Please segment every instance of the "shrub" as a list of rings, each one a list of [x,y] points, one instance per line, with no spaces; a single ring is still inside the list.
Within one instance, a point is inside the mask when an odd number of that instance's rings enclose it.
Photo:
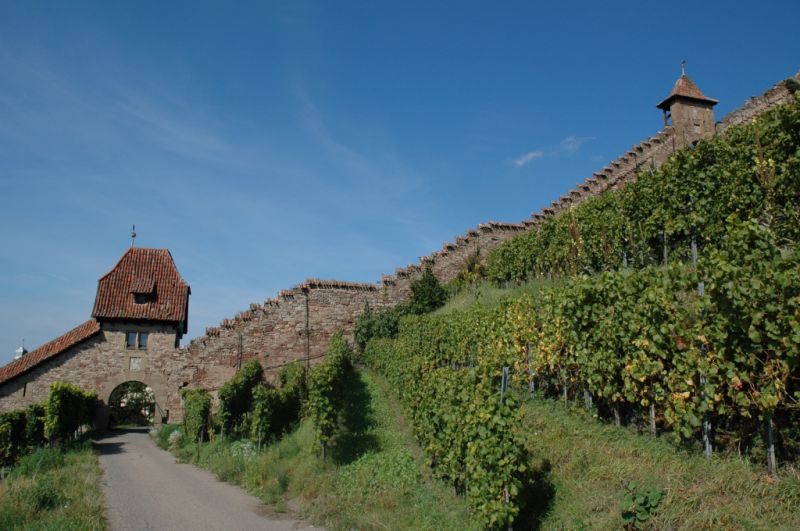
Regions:
[[[218,417],[223,435],[237,436],[244,431],[243,425],[245,421],[246,414],[250,411],[253,399],[253,389],[263,381],[263,369],[259,361],[254,359],[247,362],[235,376],[223,385],[219,392],[219,408]]]
[[[51,386],[49,395],[44,407],[44,429],[46,438],[51,441],[58,441],[64,444],[70,437],[74,436],[79,428],[93,422],[97,405],[97,398],[95,393],[85,391],[75,385],[64,382],[54,382]]]
[[[7,466],[14,464],[27,449],[26,430],[26,415],[24,410],[16,410],[9,412],[0,414],[0,463]]]
[[[388,308],[372,311],[367,303],[364,310],[357,320],[354,333],[355,341],[362,353],[370,339],[377,338],[392,338],[396,337],[399,329],[399,323],[401,318],[409,313],[411,308],[406,304],[401,304]]]
[[[343,405],[342,383],[347,371],[351,369],[350,361],[351,349],[340,331],[332,339],[324,362],[318,365],[312,370],[309,378],[308,407],[310,415],[314,423],[317,441],[320,443],[323,460],[326,454],[326,448],[338,429],[339,413]]]
[[[411,298],[409,304],[410,312],[419,315],[430,312],[444,305],[447,299],[447,292],[435,276],[431,268],[427,267],[420,278],[411,283]]]
[[[211,399],[206,390],[202,389],[185,389],[182,393],[184,404],[184,415],[183,428],[188,440],[202,442],[207,438],[209,425],[209,420],[211,405]]]
[[[25,411],[26,418],[25,435],[26,441],[29,448],[33,448],[42,444],[45,439],[44,435],[45,431],[44,421],[45,417],[45,408],[44,404],[38,403],[29,406]]]

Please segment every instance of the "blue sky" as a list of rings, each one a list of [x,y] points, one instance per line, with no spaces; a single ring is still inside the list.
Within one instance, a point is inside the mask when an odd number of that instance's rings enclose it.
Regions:
[[[203,334],[204,328],[309,277],[374,282],[486,220],[520,221],[662,126],[656,105],[678,77],[680,60],[707,96],[718,98],[717,119],[800,68],[800,43],[795,34],[800,2],[746,2],[304,2],[18,2],[0,1],[0,364],[9,361],[22,338],[31,350],[89,318],[98,280],[130,245],[130,225],[136,223],[139,246],[169,248],[183,276],[192,286],[189,339]]]

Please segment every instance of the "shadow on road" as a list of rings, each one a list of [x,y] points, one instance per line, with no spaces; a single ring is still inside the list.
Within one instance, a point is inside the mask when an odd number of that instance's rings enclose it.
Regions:
[[[100,455],[110,455],[123,453],[125,444],[126,443],[113,440],[120,435],[127,433],[135,433],[148,434],[150,427],[131,427],[129,428],[116,428],[111,430],[100,436],[92,442],[93,447],[97,450]]]

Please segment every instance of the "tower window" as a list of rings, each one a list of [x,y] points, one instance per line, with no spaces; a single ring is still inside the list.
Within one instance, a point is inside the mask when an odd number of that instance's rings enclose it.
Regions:
[[[137,349],[144,350],[147,348],[148,338],[148,332],[136,332],[130,331],[126,333],[126,349]]]

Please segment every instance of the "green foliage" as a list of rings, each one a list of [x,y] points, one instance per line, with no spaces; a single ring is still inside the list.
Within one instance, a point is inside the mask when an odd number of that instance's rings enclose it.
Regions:
[[[279,378],[281,387],[276,389],[264,384],[257,385],[253,390],[253,397],[251,431],[250,436],[258,442],[274,440],[290,430],[298,421],[300,417],[303,401],[306,394],[305,369],[301,363],[297,362],[286,366],[280,371]]]
[[[347,372],[351,370],[350,359],[352,353],[349,345],[340,331],[332,339],[324,361],[312,369],[309,379],[308,400],[308,410],[313,421],[317,438],[322,448],[322,455],[324,459],[328,444],[339,429],[339,417],[343,404],[343,393],[342,384]]]
[[[613,413],[630,418],[648,418],[653,405],[658,428],[670,430],[676,440],[698,440],[704,416],[710,415],[718,436],[715,444],[746,451],[762,439],[764,421],[769,417],[777,427],[777,450],[780,458],[793,459],[800,455],[800,435],[795,428],[800,420],[795,404],[800,396],[800,279],[800,249],[781,249],[777,235],[760,222],[740,222],[733,216],[727,221],[728,233],[700,262],[698,268],[679,264],[577,277],[526,295],[502,301],[490,310],[478,308],[455,318],[478,330],[485,325],[486,338],[477,337],[476,342],[487,341],[513,360],[515,380],[527,384],[530,377],[542,394],[572,398],[588,392],[602,417]],[[420,344],[436,350],[442,339],[442,333],[420,339]],[[699,279],[705,279],[706,297],[697,296]],[[412,371],[411,380],[421,378]],[[525,345],[530,344],[530,361]]]
[[[44,428],[45,406],[41,403],[36,403],[29,406],[25,409],[26,422],[25,431],[25,437],[28,448],[34,448],[42,444],[45,439],[44,434]]]
[[[560,215],[549,217],[532,230],[508,241],[489,254],[487,261],[487,276],[495,282],[523,280],[540,277],[602,272],[621,268],[624,254],[630,266],[640,268],[661,263],[665,248],[671,262],[688,260],[692,231],[698,235],[701,246],[715,247],[726,233],[728,216],[736,215],[741,219],[760,219],[767,215],[780,242],[798,242],[800,238],[800,149],[800,93],[796,93],[792,103],[777,108],[761,116],[755,123],[729,128],[725,134],[699,142],[695,148],[677,151],[658,171],[642,171],[637,180],[620,189],[587,200]]]
[[[184,416],[183,425],[184,433],[188,440],[193,441],[201,441],[206,439],[209,426],[209,420],[211,405],[211,399],[206,390],[202,389],[184,389],[182,393],[184,404]]]
[[[57,448],[41,448],[22,458],[7,479],[0,484],[0,529],[14,530],[29,529],[53,529],[98,530],[107,529],[104,516],[103,495],[101,491],[102,474],[97,457],[87,443],[81,447],[64,450]]]
[[[16,410],[0,414],[0,464],[6,466],[14,464],[19,458],[28,448],[26,433],[26,414],[25,410]]]
[[[446,290],[451,298],[464,290],[477,285],[485,278],[486,272],[481,260],[480,250],[476,250],[476,252],[468,257],[464,266],[459,272],[454,279],[447,283]]]
[[[63,444],[67,442],[69,438],[74,436],[79,427],[93,423],[97,406],[97,395],[93,392],[87,392],[72,384],[64,382],[54,382],[51,386],[49,395],[44,407],[44,429],[45,437],[51,441],[59,441]]]
[[[458,492],[466,493],[470,505],[486,528],[501,528],[511,523],[519,512],[526,475],[525,450],[519,427],[519,410],[513,396],[509,395],[501,404],[499,389],[501,368],[514,361],[490,339],[495,311],[478,308],[466,313],[455,312],[441,316],[408,317],[403,322],[397,340],[375,339],[368,344],[365,355],[368,364],[386,376],[395,390],[414,426],[415,434],[431,460],[436,474],[452,483]]]
[[[305,418],[288,434],[258,453],[250,442],[218,438],[209,443],[171,449],[175,454],[209,470],[225,481],[240,485],[264,501],[276,512],[299,512],[316,526],[328,529],[455,529],[468,531],[480,528],[468,514],[465,500],[457,498],[449,487],[425,474],[426,465],[419,457],[419,449],[404,424],[395,403],[389,399],[389,385],[371,371],[351,371],[347,376],[342,392],[345,409],[337,439],[341,444],[332,447],[331,458],[321,462],[312,418]]]
[[[64,465],[64,459],[65,453],[58,448],[40,447],[22,458],[12,472],[12,477],[33,477],[41,473],[56,469]]]
[[[127,381],[117,386],[112,392],[109,398],[110,418],[111,426],[124,424],[131,425],[150,425],[153,421],[155,410],[155,401],[153,392],[144,383],[136,381]]]
[[[252,405],[254,388],[263,381],[263,369],[258,360],[254,359],[249,361],[227,382],[219,390],[219,404],[218,419],[221,425],[222,434],[235,437],[246,432],[246,416]]]
[[[411,284],[411,297],[409,303],[410,312],[417,315],[428,313],[444,305],[447,299],[447,291],[438,280],[430,267],[426,267],[421,277],[415,280]]]
[[[779,447],[780,453],[800,455],[800,434],[791,430],[800,420],[796,405],[800,394],[800,254],[800,248],[784,251],[769,228],[754,222],[738,224],[731,221],[732,229],[720,246],[703,261],[707,289],[703,307],[706,325],[704,331],[709,350],[708,375],[709,391],[714,393],[714,412],[725,421],[718,427],[734,443],[746,441],[761,430],[765,420],[771,418],[783,429]]]
[[[366,304],[363,312],[359,316],[356,322],[354,333],[355,341],[362,353],[370,339],[375,338],[392,338],[396,337],[398,332],[400,319],[410,311],[408,304],[400,304],[395,306],[374,311]]]
[[[523,427],[532,456],[532,468],[546,470],[555,492],[548,503],[541,504],[540,519],[521,516],[515,529],[621,529],[623,486],[632,480],[646,490],[658,487],[666,491],[657,510],[644,527],[654,530],[737,529],[800,529],[800,479],[791,468],[773,480],[764,475],[764,469],[751,463],[735,454],[708,459],[700,452],[688,452],[682,448],[675,448],[667,438],[636,434],[633,430],[620,428],[595,419],[596,411],[585,411],[583,407],[564,407],[560,401],[540,398],[523,402]]]
[[[641,490],[635,481],[630,481],[625,487],[625,493],[621,504],[623,527],[627,530],[640,529],[644,528],[645,524],[656,511],[663,497],[663,493],[660,489]]]
[[[16,496],[18,502],[30,508],[32,512],[39,512],[55,508],[63,503],[64,497],[58,489],[50,477],[45,476],[37,481],[28,489],[17,490],[13,491]]]

